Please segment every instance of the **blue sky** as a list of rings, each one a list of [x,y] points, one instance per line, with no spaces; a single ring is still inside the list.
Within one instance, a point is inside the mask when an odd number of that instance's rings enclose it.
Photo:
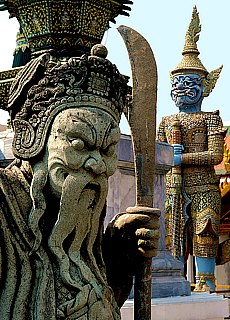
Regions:
[[[109,52],[108,58],[117,65],[121,73],[131,76],[131,72],[127,52],[123,41],[116,28],[122,24],[132,27],[140,33],[147,39],[153,50],[157,64],[158,70],[158,91],[157,114],[157,124],[163,116],[178,112],[170,97],[170,86],[169,73],[181,60],[181,53],[183,48],[185,33],[191,18],[192,8],[195,4],[199,12],[202,26],[198,48],[200,52],[200,59],[209,72],[223,64],[224,67],[214,90],[209,97],[204,100],[202,109],[205,111],[212,111],[219,108],[223,121],[230,121],[229,102],[229,90],[228,86],[230,74],[230,40],[229,36],[230,24],[229,14],[230,10],[230,0],[221,0],[217,1],[211,0],[162,0],[158,1],[152,0],[133,0],[132,10],[129,17],[118,17],[116,25],[112,24],[110,29],[104,39]],[[15,45],[15,37],[18,27],[16,19],[9,19],[8,12],[0,12],[0,70],[5,70],[11,68],[13,50]],[[8,116],[4,113],[0,111],[0,123],[5,123]],[[123,120],[121,126],[122,132],[129,133],[128,127]]]

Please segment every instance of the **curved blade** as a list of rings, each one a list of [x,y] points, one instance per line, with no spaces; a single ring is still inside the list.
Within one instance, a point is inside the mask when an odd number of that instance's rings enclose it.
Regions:
[[[148,206],[152,207],[153,203],[154,182],[155,162],[155,145],[156,123],[157,82],[157,69],[154,56],[150,46],[145,38],[136,31],[126,26],[120,26],[118,30],[122,37],[127,48],[132,72],[133,87],[132,98],[132,105],[129,111],[128,121],[130,126],[134,149],[134,156],[136,175],[136,205]]]

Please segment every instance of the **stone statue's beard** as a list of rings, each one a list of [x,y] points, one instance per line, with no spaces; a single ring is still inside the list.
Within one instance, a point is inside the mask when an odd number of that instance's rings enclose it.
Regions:
[[[33,206],[30,213],[28,221],[29,227],[33,234],[35,239],[31,253],[37,251],[41,244],[42,239],[42,235],[41,231],[39,227],[39,222],[40,220],[43,216],[45,212],[46,208],[46,201],[43,192],[43,190],[47,182],[48,172],[47,163],[43,161],[36,163],[33,167],[33,177],[30,189],[30,193],[33,204]]]
[[[106,199],[107,193],[107,178],[104,174],[93,179],[91,174],[85,171],[70,174],[65,178],[62,189],[62,193],[60,203],[60,208],[57,220],[49,238],[48,243],[49,248],[56,258],[59,266],[60,274],[62,280],[66,285],[81,289],[86,284],[91,283],[99,294],[98,287],[95,283],[106,283],[104,270],[101,266],[103,265],[99,238],[102,234],[102,226],[101,216]],[[65,246],[66,239],[71,239],[67,249]],[[95,248],[97,252],[95,255]]]

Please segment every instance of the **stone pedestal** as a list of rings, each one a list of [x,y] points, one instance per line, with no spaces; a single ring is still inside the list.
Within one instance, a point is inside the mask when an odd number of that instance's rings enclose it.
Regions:
[[[153,259],[153,263],[152,265],[153,269],[152,278],[152,298],[160,298],[176,296],[187,296],[191,294],[190,283],[182,276],[183,270],[183,264],[179,261],[173,258],[171,254],[168,250],[159,250],[158,256]]]
[[[161,215],[160,219],[161,225],[161,235],[158,256],[153,259],[152,298],[189,295],[191,294],[190,283],[183,278],[183,264],[179,261],[173,258],[170,252],[166,249],[165,240],[164,204],[165,200],[165,175],[171,168],[173,164],[173,147],[166,143],[160,143],[156,142],[156,160],[153,207],[161,209]],[[114,175],[109,180],[109,187],[107,212],[106,223],[118,212],[124,212],[128,206],[135,206],[135,176],[133,162],[132,143],[129,136],[122,136],[118,146],[118,154],[119,162],[118,169]],[[133,298],[134,294],[132,290],[129,298]]]
[[[173,148],[171,145],[164,143],[156,143],[156,169],[155,184],[153,206],[159,208],[161,211],[161,236],[159,245],[159,249],[157,257],[153,258],[152,268],[153,272],[152,283],[152,298],[160,298],[174,296],[182,296],[191,294],[190,283],[182,276],[184,267],[183,263],[173,257],[170,251],[166,249],[165,238],[164,204],[165,200],[165,176],[168,171],[172,167],[173,163]]]

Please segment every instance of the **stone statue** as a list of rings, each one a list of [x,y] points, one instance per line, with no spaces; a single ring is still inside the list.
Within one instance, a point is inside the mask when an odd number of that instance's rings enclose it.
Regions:
[[[119,123],[126,101],[128,78],[120,74],[116,67],[107,58],[107,49],[102,45],[92,45],[94,41],[99,41],[108,22],[125,8],[123,1],[118,2],[104,1],[90,4],[85,9],[85,1],[77,1],[78,6],[71,2],[60,2],[57,8],[55,0],[44,7],[42,2],[30,3],[30,8],[9,0],[8,10],[21,21],[29,16],[27,23],[23,23],[23,32],[29,42],[32,55],[32,60],[21,68],[10,87],[8,102],[5,108],[9,111],[14,132],[13,151],[16,159],[9,167],[0,170],[0,181],[1,203],[0,214],[0,282],[1,286],[0,305],[0,316],[2,320],[52,319],[105,320],[120,319],[120,308],[129,295],[133,282],[133,277],[143,256],[149,258],[157,254],[159,234],[159,215],[151,214],[152,208],[145,211],[138,207],[132,208],[132,213],[118,213],[104,231],[108,177],[115,172],[117,163],[116,146],[120,136]],[[56,20],[51,14],[39,15],[44,10],[50,10],[49,14],[54,12],[65,7],[65,20]],[[93,28],[87,10],[94,10],[95,16],[102,25],[98,24]],[[83,19],[77,20],[75,15],[82,5]],[[85,29],[80,35],[82,24]],[[46,26],[52,27],[47,33]],[[53,21],[60,22],[58,27]],[[105,4],[107,10],[102,10]]]
[[[127,297],[132,286],[135,269],[134,264],[138,265],[138,246],[146,256],[155,256],[159,236],[158,227],[158,219],[139,212],[131,214],[122,213],[115,217],[103,235],[103,225],[108,183],[108,179],[116,170],[117,158],[115,150],[120,134],[118,124],[124,103],[127,79],[107,59],[97,56],[97,52],[105,52],[105,48],[100,45],[92,48],[93,55],[71,58],[66,62],[55,64],[49,54],[44,54],[28,63],[17,77],[12,85],[9,102],[9,109],[15,133],[13,144],[13,151],[17,159],[9,168],[1,171],[1,209],[0,213],[1,229],[1,283],[0,314],[2,319],[120,319],[119,309]],[[35,80],[39,75],[40,80],[35,84]],[[26,85],[30,88],[25,95]]]
[[[191,21],[186,35],[182,61],[171,73],[172,86],[171,97],[179,109],[179,113],[164,117],[159,126],[157,137],[158,141],[167,142],[174,145],[174,168],[167,174],[167,195],[165,220],[166,218],[166,241],[174,256],[186,262],[188,254],[194,254],[196,263],[196,271],[197,291],[200,287],[200,280],[208,285],[210,289],[214,290],[214,279],[215,259],[217,255],[219,226],[220,220],[221,200],[217,177],[213,166],[222,162],[225,131],[218,111],[206,112],[201,111],[201,105],[204,97],[207,97],[214,87],[221,71],[222,67],[209,73],[205,68],[198,57],[199,53],[197,45],[201,28],[197,9],[194,7]]]

